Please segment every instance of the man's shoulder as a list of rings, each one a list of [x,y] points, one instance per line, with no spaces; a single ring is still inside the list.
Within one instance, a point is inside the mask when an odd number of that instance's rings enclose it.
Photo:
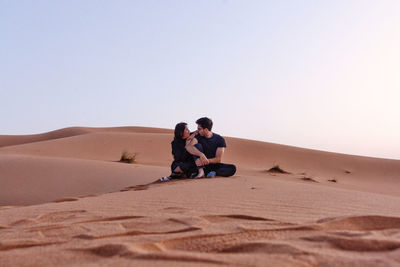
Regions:
[[[221,139],[225,140],[224,137],[216,133],[213,133],[214,138],[217,139],[221,140]]]
[[[215,135],[215,139],[214,139],[215,141],[218,145],[218,147],[226,147],[226,142],[224,138],[223,136],[222,138],[222,136],[218,134],[213,134]]]
[[[219,138],[223,138],[220,134],[216,133],[213,132],[213,135]]]

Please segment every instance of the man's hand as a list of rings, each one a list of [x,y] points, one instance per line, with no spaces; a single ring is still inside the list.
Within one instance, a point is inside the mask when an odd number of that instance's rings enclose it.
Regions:
[[[201,163],[202,161],[203,166],[206,165],[210,164],[209,163],[209,161],[206,156],[202,153],[200,157]]]
[[[210,163],[206,156],[202,153],[199,159],[198,158],[195,162],[197,166],[204,166],[210,164]]]

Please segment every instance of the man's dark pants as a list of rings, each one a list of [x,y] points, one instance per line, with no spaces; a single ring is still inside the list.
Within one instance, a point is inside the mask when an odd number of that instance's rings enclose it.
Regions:
[[[212,171],[215,171],[217,176],[228,177],[234,175],[236,172],[236,166],[232,164],[216,163],[218,164],[211,164],[199,167],[200,168],[204,168],[205,175]],[[201,152],[204,153],[204,151],[202,145],[198,143],[194,146]],[[194,156],[195,160],[199,158],[200,157]]]

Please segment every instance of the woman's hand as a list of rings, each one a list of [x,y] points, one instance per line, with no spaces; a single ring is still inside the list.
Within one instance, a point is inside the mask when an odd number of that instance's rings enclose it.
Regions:
[[[196,131],[191,134],[187,139],[186,141],[187,143],[191,141],[198,133],[197,129]]]

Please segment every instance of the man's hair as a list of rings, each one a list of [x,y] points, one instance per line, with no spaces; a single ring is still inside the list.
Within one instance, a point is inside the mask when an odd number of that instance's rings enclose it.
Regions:
[[[185,129],[185,126],[188,124],[184,122],[180,122],[182,123],[178,123],[175,127],[175,129],[174,134],[176,139],[182,139],[183,134]]]
[[[207,128],[210,132],[212,130],[213,124],[212,120],[211,119],[206,117],[203,117],[199,119],[196,122],[196,124],[200,125],[203,129]]]

